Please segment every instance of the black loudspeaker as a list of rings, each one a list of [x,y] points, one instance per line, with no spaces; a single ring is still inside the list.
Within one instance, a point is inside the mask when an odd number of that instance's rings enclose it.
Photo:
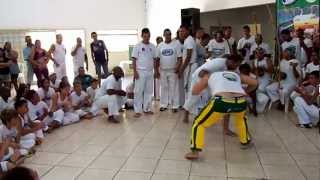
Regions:
[[[192,33],[195,33],[196,30],[200,28],[200,9],[194,8],[189,8],[187,9],[181,9],[181,25],[183,25],[188,26]]]

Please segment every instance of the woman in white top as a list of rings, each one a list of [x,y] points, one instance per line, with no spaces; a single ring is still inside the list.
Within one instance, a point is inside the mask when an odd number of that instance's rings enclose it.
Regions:
[[[283,53],[283,58],[280,62],[280,69],[279,82],[275,82],[266,87],[266,91],[271,100],[271,102],[275,102],[279,100],[280,100],[281,104],[279,104],[279,109],[283,109],[285,104],[286,105],[287,105],[289,101],[289,97],[290,95],[293,91],[296,85],[297,85],[301,75],[301,71],[299,63],[299,61],[293,58],[294,56],[290,50],[286,49]],[[287,112],[287,109],[284,110]]]
[[[259,84],[258,88],[256,92],[257,102],[257,106],[256,108],[258,113],[260,113],[264,111],[266,106],[269,101],[269,98],[266,93],[266,88],[271,82],[271,76],[273,69],[272,60],[271,62],[270,58],[265,57],[265,53],[264,49],[260,48],[255,49],[255,57],[256,57],[252,64],[253,70],[253,72],[257,77]]]
[[[58,109],[62,109],[64,112],[64,117],[62,123],[63,125],[67,125],[78,122],[80,119],[79,115],[73,112],[71,99],[70,98],[70,85],[67,83],[60,83],[59,92],[56,93],[57,99],[57,101],[53,102],[52,106],[54,106]]]

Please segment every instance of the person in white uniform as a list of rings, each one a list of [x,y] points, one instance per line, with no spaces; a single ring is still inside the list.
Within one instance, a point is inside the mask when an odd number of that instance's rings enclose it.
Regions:
[[[279,100],[280,100],[280,105],[279,103],[278,109],[281,110],[285,107],[285,112],[288,112],[288,106],[284,105],[288,105],[290,99],[290,95],[293,91],[299,80],[301,76],[301,71],[299,63],[301,63],[299,61],[293,58],[294,56],[290,50],[286,48],[283,53],[283,58],[280,62],[280,69],[279,82],[275,82],[271,84],[266,87],[266,91],[271,100],[271,103],[275,102]]]
[[[40,121],[44,123],[45,127],[42,129],[45,131],[50,131],[61,126],[64,116],[64,112],[60,109],[54,109],[54,107],[49,108],[49,107],[45,102],[41,101],[39,96],[36,91],[32,90],[29,90],[26,95],[26,99],[28,100],[28,110],[29,108],[28,115],[31,121],[36,122]],[[52,99],[52,103],[53,105],[57,98],[54,98],[57,96],[53,96]]]
[[[263,113],[269,101],[270,100],[266,92],[266,88],[271,82],[271,76],[273,71],[273,67],[271,59],[265,54],[265,50],[264,49],[259,47],[255,49],[255,58],[253,61],[252,68],[253,66],[253,72],[256,76],[259,83],[259,85],[256,91],[256,96],[257,100],[256,109],[258,113]]]
[[[91,103],[92,102],[94,102],[95,96],[98,90],[98,88],[99,80],[94,78],[93,78],[91,82],[91,86],[86,89],[87,94],[89,95]]]
[[[306,76],[312,72],[315,71],[319,71],[320,69],[320,63],[319,52],[313,51],[311,54],[310,60],[312,61],[306,65],[305,74]]]
[[[154,100],[159,101],[160,99],[160,89],[161,83],[159,78],[155,78],[154,81]],[[158,48],[159,44],[161,44],[163,42],[163,38],[160,36],[159,35],[156,39],[156,48]]]
[[[187,26],[181,25],[179,31],[179,36],[183,41],[184,39],[183,46],[183,54],[182,59],[183,57],[183,62],[179,72],[179,76],[184,78],[184,87],[186,96],[185,99],[187,99],[188,95],[191,90],[191,85],[192,75],[197,68],[198,66],[196,62],[197,54],[196,43],[194,39],[190,34],[189,29]]]
[[[180,72],[179,70],[178,78],[179,78],[178,82],[179,90],[179,106],[180,108],[183,107],[183,106],[185,102],[185,95],[184,84],[184,80],[183,76],[180,76]],[[178,29],[177,34],[175,40],[177,43],[177,45],[180,50],[181,54],[183,53],[183,41],[182,37],[180,37],[181,35]]]
[[[59,88],[59,87],[61,80],[58,80],[56,74],[57,73],[53,73],[49,75],[50,84],[50,88],[51,86],[56,92]]]
[[[90,97],[85,91],[82,90],[82,86],[80,81],[75,81],[73,84],[73,91],[70,95],[70,97],[73,109],[74,112],[79,115],[80,118],[89,119],[90,119],[93,117],[91,111],[90,113],[90,108],[92,104],[92,100],[91,102]]]
[[[246,25],[243,28],[243,36],[238,42],[237,49],[243,57],[244,60],[243,63],[249,63],[250,65],[250,52],[251,48],[255,42],[255,38],[250,33],[250,27]]]
[[[294,99],[294,111],[297,115],[299,122],[298,126],[304,128],[311,128],[311,127],[319,122],[319,110],[320,112],[319,103],[319,91],[319,71],[313,71],[313,72],[309,74],[306,84],[296,87],[295,91],[299,93],[301,95]],[[306,85],[311,86],[313,87],[312,91],[305,89]]]
[[[182,55],[176,41],[172,41],[171,36],[171,32],[169,29],[165,29],[163,34],[165,39],[165,41],[159,44],[157,48],[156,58],[158,58],[157,63],[157,68],[160,68],[160,80],[161,86],[160,84],[161,89],[160,100],[160,111],[165,111],[171,104],[173,112],[177,112],[179,105],[179,88],[177,83],[178,79],[178,74],[182,61]]]
[[[49,108],[53,107],[52,106],[52,99],[57,97],[54,96],[56,95],[55,90],[51,87],[50,86],[50,81],[48,79],[44,79],[39,83],[40,85],[40,87],[37,92],[40,98],[40,101],[42,101],[46,103]]]
[[[85,48],[82,46],[82,42],[81,38],[78,37],[76,46],[72,48],[71,54],[73,57],[74,72],[74,76],[75,78],[78,74],[78,71],[80,67],[83,67],[84,69],[84,62],[86,65],[86,69],[88,72],[88,59]]]
[[[281,39],[284,41],[281,44],[281,56],[285,50],[291,51],[290,52],[291,54],[295,56],[293,57],[300,57],[300,52],[301,50],[299,40],[298,38],[292,38],[291,33],[288,29],[286,29],[281,31]]]
[[[303,29],[299,29],[296,31],[298,42],[299,42],[300,52],[301,53],[296,56],[296,59],[300,61],[300,66],[303,70],[308,62],[309,62],[313,45],[313,43],[311,39],[305,37],[304,35],[304,31]]]
[[[134,109],[135,113],[134,117],[139,118],[142,114],[143,111],[146,114],[154,114],[151,110],[153,91],[153,87],[154,75],[156,78],[160,76],[155,64],[156,62],[156,48],[153,44],[149,42],[150,40],[150,32],[148,28],[143,28],[141,34],[142,38],[142,42],[138,43],[133,49],[132,54],[133,67],[135,83],[134,90]]]
[[[52,58],[52,60],[54,64],[53,65],[54,72],[56,73],[58,81],[59,80],[63,79],[61,78],[67,75],[66,70],[66,49],[62,42],[63,39],[61,34],[57,34],[56,37],[56,43],[51,46],[48,52],[48,55],[51,60]]]
[[[269,57],[271,57],[271,51],[270,47],[267,43],[263,42],[263,38],[261,34],[256,34],[255,37],[255,43],[251,46],[250,53],[251,56],[255,57],[255,51],[258,47],[259,48],[263,49],[264,53],[264,56]]]
[[[211,59],[218,58],[224,56],[226,54],[230,54],[230,50],[227,43],[223,38],[223,32],[221,31],[217,31],[216,34],[216,38],[211,40],[208,45],[208,51]]]
[[[101,86],[97,92],[95,96],[95,100],[90,111],[93,115],[94,116],[96,116],[101,109],[108,109],[108,121],[112,122],[113,123],[117,123],[121,122],[115,117],[119,115],[119,111],[122,110],[122,106],[124,105],[126,98],[125,99],[126,93],[126,92],[122,90],[122,82],[121,78],[125,75],[122,69],[118,66],[117,66],[113,68],[111,76],[110,74],[107,79],[103,81]]]
[[[224,39],[226,42],[228,46],[230,54],[236,54],[237,52],[237,45],[236,41],[234,37],[232,37],[232,27],[230,26],[226,26],[224,29]]]

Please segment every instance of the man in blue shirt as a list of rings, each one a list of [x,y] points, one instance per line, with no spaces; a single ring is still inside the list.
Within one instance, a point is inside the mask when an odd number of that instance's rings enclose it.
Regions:
[[[27,76],[26,81],[29,86],[30,86],[33,80],[33,69],[31,63],[30,64],[31,58],[30,60],[31,56],[32,48],[35,46],[32,44],[32,40],[30,36],[25,36],[26,47],[23,50],[23,55],[24,59],[27,69]]]

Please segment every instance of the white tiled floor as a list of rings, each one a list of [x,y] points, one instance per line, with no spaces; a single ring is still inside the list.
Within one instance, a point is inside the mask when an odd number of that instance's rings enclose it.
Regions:
[[[277,111],[272,111],[257,118],[249,116],[249,126],[255,146],[248,150],[240,150],[238,139],[233,137],[224,137],[222,133],[221,124],[211,127],[206,133],[206,147],[200,160],[193,162],[188,161],[183,158],[184,154],[188,152],[190,128],[191,124],[187,125],[181,122],[182,113],[173,114],[169,112],[157,112],[152,116],[144,116],[140,119],[133,119],[133,113],[130,111],[123,114],[121,124],[111,124],[106,121],[106,116],[102,115],[92,120],[85,120],[80,123],[61,128],[46,137],[44,144],[38,147],[36,155],[27,160],[24,165],[36,169],[44,180],[70,180],[74,179],[83,180],[201,180],[235,180],[240,179],[245,180],[266,178],[271,179],[291,180],[295,179],[299,180],[305,179],[320,180],[320,136],[316,129],[308,130],[295,127],[296,116],[292,113],[285,115]]]

